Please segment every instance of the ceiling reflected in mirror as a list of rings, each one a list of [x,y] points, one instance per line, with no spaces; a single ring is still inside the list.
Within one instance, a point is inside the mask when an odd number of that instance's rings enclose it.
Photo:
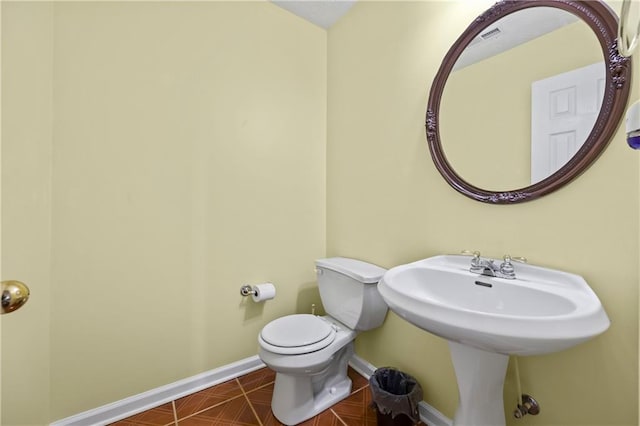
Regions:
[[[515,13],[505,17],[485,29],[471,41],[457,60],[453,70],[457,70],[501,53],[568,25],[579,21],[576,16],[554,8],[531,8],[525,12]]]

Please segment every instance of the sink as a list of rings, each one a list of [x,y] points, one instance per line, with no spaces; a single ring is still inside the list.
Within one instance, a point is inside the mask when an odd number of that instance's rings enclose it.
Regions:
[[[379,292],[392,311],[415,326],[448,340],[456,373],[460,395],[460,401],[453,425],[505,425],[502,391],[509,355],[534,355],[554,352],[569,348],[607,331],[610,322],[599,299],[581,276],[556,270],[525,264],[514,264],[516,279],[492,277],[469,272],[471,257],[458,255],[442,255],[395,267],[387,271],[378,285]]]
[[[583,278],[577,275],[526,264],[515,264],[516,279],[495,278],[469,272],[470,257],[466,256],[442,255],[392,268],[383,277],[378,287],[383,298],[394,312],[412,324],[441,337],[481,349],[505,354],[530,355],[554,352],[571,347],[606,331],[610,323],[600,301]]]

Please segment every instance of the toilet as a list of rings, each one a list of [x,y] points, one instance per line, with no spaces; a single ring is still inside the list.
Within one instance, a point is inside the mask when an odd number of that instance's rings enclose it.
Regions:
[[[285,425],[295,425],[308,419],[347,397],[351,391],[351,381],[347,375],[348,363],[354,352],[354,340],[358,332],[377,328],[383,323],[388,309],[377,289],[377,284],[386,270],[378,266],[354,259],[339,257],[316,260],[317,281],[322,301],[327,315],[322,317],[309,314],[298,314],[281,317],[265,325],[259,336],[259,356],[268,367],[276,372],[276,376],[271,407],[276,418]]]

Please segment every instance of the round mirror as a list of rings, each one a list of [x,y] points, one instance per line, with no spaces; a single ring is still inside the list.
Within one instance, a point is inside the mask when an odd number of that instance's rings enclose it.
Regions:
[[[617,17],[604,3],[592,1],[526,0],[498,2],[473,22],[450,49],[437,74],[431,90],[427,114],[427,138],[435,165],[450,185],[463,194],[479,201],[498,204],[528,201],[560,188],[584,171],[605,148],[620,122],[629,93],[630,61],[618,54],[616,47]]]

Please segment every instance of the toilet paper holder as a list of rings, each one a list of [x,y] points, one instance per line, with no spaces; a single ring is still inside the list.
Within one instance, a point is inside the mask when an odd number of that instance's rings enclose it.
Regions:
[[[252,286],[248,285],[243,285],[240,290],[240,294],[243,296],[257,295],[257,291],[252,288]]]
[[[270,282],[264,282],[259,284],[251,285],[243,285],[240,290],[240,294],[245,297],[247,296],[251,296],[254,302],[264,302],[271,299],[275,298],[276,294],[276,290],[274,285]]]

